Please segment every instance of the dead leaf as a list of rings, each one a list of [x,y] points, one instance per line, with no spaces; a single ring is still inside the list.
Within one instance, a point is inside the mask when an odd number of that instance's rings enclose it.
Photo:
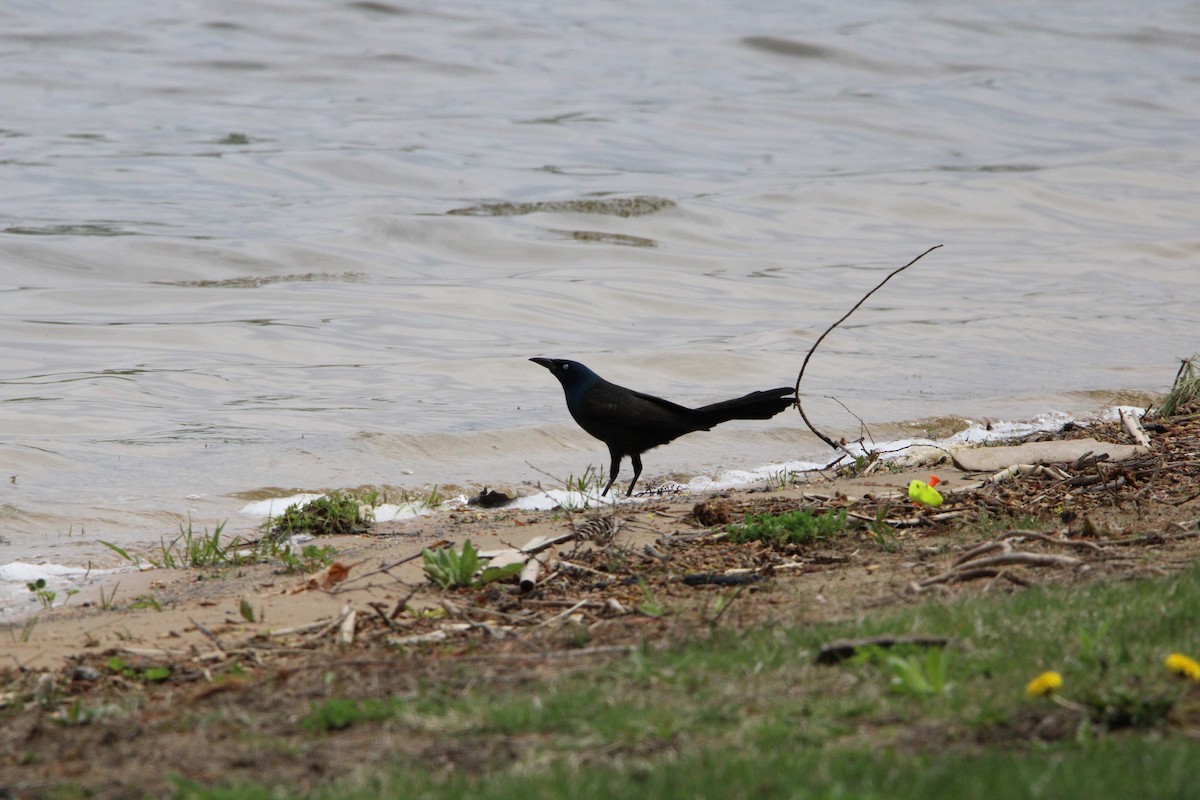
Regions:
[[[321,573],[317,576],[322,589],[328,589],[348,578],[353,565],[346,565],[340,562],[334,562]]]
[[[292,594],[313,590],[329,590],[349,577],[351,569],[364,562],[360,561],[353,564],[344,564],[340,562],[334,562],[326,568],[312,577],[303,584],[291,588],[287,593]]]

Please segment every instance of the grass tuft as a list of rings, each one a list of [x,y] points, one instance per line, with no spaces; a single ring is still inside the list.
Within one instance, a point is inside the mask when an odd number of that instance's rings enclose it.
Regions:
[[[1190,358],[1182,360],[1171,389],[1154,412],[1160,417],[1168,418],[1179,414],[1197,410],[1197,406],[1200,405],[1200,355],[1194,355]]]
[[[272,537],[285,538],[298,533],[306,533],[314,535],[345,535],[359,530],[369,521],[368,512],[364,508],[365,504],[355,495],[335,491],[303,504],[294,504],[287,507],[282,514],[267,523]]]
[[[478,588],[493,582],[506,579],[521,571],[524,563],[514,563],[499,567],[488,567],[489,559],[481,558],[469,540],[463,543],[461,552],[450,545],[433,551],[426,547],[422,551],[425,573],[432,583],[443,589]]]
[[[743,523],[728,525],[727,530],[731,541],[741,543],[752,541],[761,541],[777,545],[809,543],[819,538],[835,535],[845,530],[847,522],[846,510],[817,514],[808,509],[799,509],[779,514],[748,515]]]
[[[180,525],[180,534],[168,543],[164,537],[160,542],[160,554],[158,558],[148,558],[149,563],[155,568],[180,569],[237,565],[251,562],[254,558],[243,555],[239,552],[240,541],[235,540],[227,544],[222,544],[222,535],[225,523],[221,523],[210,533],[206,527],[202,534],[194,530],[190,516],[187,526]]]

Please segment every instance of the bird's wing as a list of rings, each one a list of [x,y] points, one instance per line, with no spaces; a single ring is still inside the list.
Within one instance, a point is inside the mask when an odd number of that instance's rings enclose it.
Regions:
[[[605,427],[679,434],[698,430],[691,409],[661,398],[605,382],[592,387],[582,398],[582,404],[586,415],[594,422]]]

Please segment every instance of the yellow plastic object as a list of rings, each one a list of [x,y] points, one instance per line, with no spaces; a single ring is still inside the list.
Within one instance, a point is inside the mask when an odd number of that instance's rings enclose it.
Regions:
[[[929,482],[914,480],[910,482],[908,490],[909,497],[916,505],[926,505],[932,507],[939,507],[943,502],[943,497],[934,487],[941,481],[935,476],[931,474]]]

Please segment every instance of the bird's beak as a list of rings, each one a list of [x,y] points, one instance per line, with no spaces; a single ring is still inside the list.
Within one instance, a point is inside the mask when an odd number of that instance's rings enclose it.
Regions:
[[[548,358],[540,357],[534,357],[529,359],[529,360],[542,366],[548,369],[553,369],[553,360]]]

